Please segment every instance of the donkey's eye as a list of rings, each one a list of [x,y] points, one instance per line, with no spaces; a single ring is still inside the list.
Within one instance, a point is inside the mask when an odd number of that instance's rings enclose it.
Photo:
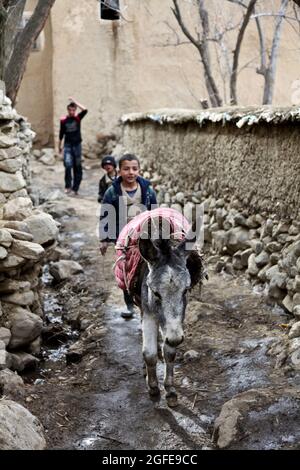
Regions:
[[[156,297],[161,300],[162,296],[161,298],[161,294],[155,291],[152,291],[155,297]]]

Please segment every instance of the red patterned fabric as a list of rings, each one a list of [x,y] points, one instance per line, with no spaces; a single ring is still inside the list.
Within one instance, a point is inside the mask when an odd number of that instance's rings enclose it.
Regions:
[[[116,246],[116,253],[117,259],[114,270],[116,280],[119,287],[123,290],[130,290],[131,285],[135,275],[141,256],[138,247],[138,242],[143,226],[150,219],[156,219],[160,217],[167,220],[170,224],[173,237],[179,240],[183,239],[190,227],[190,225],[186,218],[179,212],[170,208],[158,208],[154,210],[143,212],[137,216],[126,225],[121,232],[118,238]]]

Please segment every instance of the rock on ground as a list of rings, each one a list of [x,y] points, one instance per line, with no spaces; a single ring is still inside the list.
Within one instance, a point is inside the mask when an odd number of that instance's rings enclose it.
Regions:
[[[55,157],[55,153],[54,149],[50,148],[44,148],[42,151],[42,155],[39,159],[39,161],[48,166],[52,166],[55,165],[56,161]]]
[[[34,260],[39,260],[43,255],[45,251],[41,245],[37,243],[33,243],[28,241],[16,240],[13,242],[12,249],[12,253],[18,256],[22,256],[24,258]]]
[[[9,369],[5,369],[1,371],[0,372],[0,393],[1,393],[6,396],[11,395],[16,395],[20,393],[22,393],[22,391],[24,387],[24,383],[21,377],[15,372],[13,372]]]
[[[82,266],[78,263],[74,261],[68,260],[62,260],[51,264],[49,270],[50,273],[54,278],[56,282],[60,282],[62,281],[73,277],[73,275],[78,274],[83,272],[83,270]]]
[[[42,426],[38,419],[30,413],[27,409],[11,400],[0,400],[0,450],[42,450],[46,448],[46,443]]]
[[[27,218],[26,221],[29,231],[34,237],[34,242],[42,245],[56,240],[59,231],[57,226],[54,220],[50,215],[43,213],[39,214],[35,214]]]
[[[0,327],[0,341],[4,342],[5,346],[8,346],[9,343],[11,338],[11,333],[9,329],[2,327]]]
[[[33,207],[32,200],[28,197],[19,197],[14,199],[7,202],[3,207],[3,218],[7,220],[12,220],[21,221],[27,217],[31,215]]]
[[[38,363],[38,359],[30,354],[23,352],[18,352],[14,353],[9,353],[11,365],[11,369],[18,372],[22,372],[29,369],[31,370],[35,369]]]
[[[41,333],[43,324],[41,318],[31,312],[30,311],[12,304],[7,304],[3,303],[3,309],[7,317],[10,324],[11,338],[9,345],[9,349],[14,349],[22,347],[27,345],[37,338]]]
[[[0,245],[1,245],[7,248],[10,247],[13,241],[13,238],[9,231],[5,229],[0,229]]]
[[[268,397],[267,393],[262,390],[248,390],[248,391],[241,393],[224,404],[221,410],[220,416],[216,419],[214,427],[214,439],[216,442],[218,448],[225,449],[238,440],[241,430],[241,423],[246,413],[256,405],[258,406],[260,402],[265,401]]]
[[[8,193],[17,191],[25,187],[26,183],[23,177],[21,172],[16,172],[15,174],[11,174],[0,171],[0,192],[4,193]]]

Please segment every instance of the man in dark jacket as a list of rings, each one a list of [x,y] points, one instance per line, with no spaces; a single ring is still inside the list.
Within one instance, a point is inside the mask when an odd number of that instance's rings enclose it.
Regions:
[[[104,256],[107,250],[109,242],[115,242],[124,226],[135,216],[144,211],[153,209],[157,206],[156,195],[149,181],[139,176],[140,166],[138,158],[134,155],[130,154],[125,154],[119,161],[119,176],[105,193],[102,203],[101,209],[99,230],[100,240],[100,253]],[[131,318],[134,311],[134,305],[133,300],[127,292],[124,292],[124,299],[127,306],[127,312],[122,312],[123,318]]]
[[[69,98],[71,101],[67,107],[68,115],[60,119],[59,148],[59,153],[61,153],[63,149],[62,142],[64,138],[64,155],[65,177],[65,192],[69,194],[72,190],[75,196],[77,195],[82,178],[81,151],[81,144],[82,140],[81,133],[81,120],[84,118],[88,111],[86,107],[77,102],[73,98]],[[81,109],[80,113],[76,114],[77,106]],[[73,172],[73,179],[72,176],[72,170]]]
[[[106,191],[116,179],[117,178],[116,165],[117,167],[116,162],[113,156],[107,155],[102,160],[101,167],[105,170],[106,174],[101,178],[99,182],[98,201],[100,203],[102,202],[104,195]]]

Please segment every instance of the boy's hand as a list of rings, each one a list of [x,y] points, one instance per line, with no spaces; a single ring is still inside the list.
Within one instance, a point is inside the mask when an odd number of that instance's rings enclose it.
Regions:
[[[74,99],[76,98],[70,97],[69,98],[70,102],[74,102],[76,105],[77,106],[82,110],[86,110],[87,109],[84,105],[80,104],[77,100]]]
[[[106,252],[108,248],[108,242],[100,242],[100,247],[99,245],[101,255],[104,256],[105,256]]]

